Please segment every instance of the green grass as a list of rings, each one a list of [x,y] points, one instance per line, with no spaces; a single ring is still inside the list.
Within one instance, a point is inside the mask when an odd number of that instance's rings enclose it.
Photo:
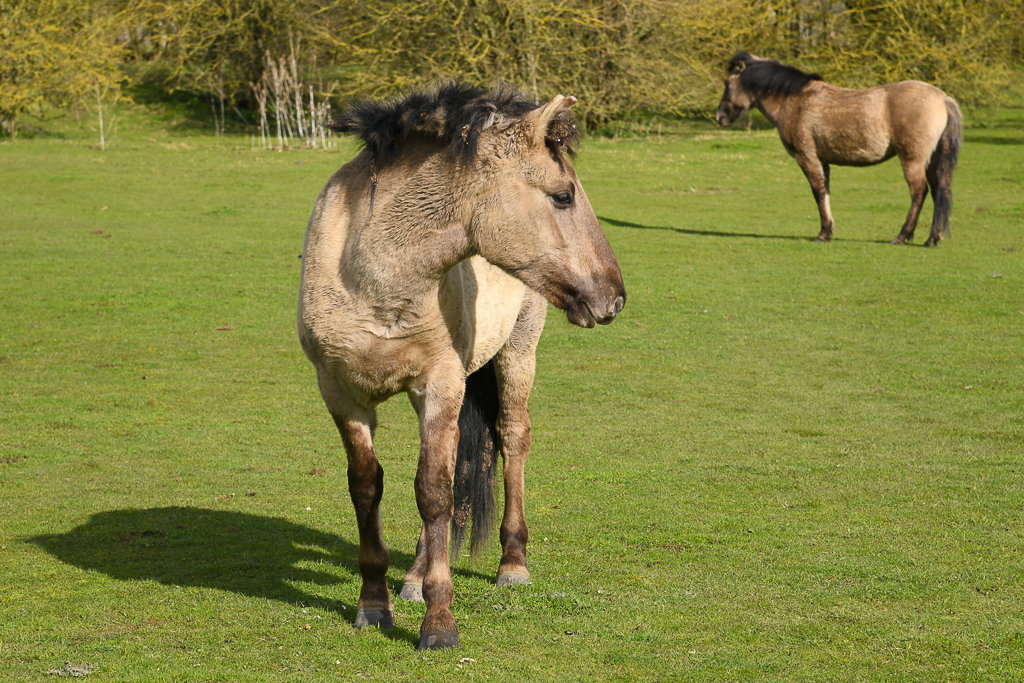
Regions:
[[[303,229],[318,190],[350,152],[252,152],[244,138],[205,138],[159,111],[125,107],[115,147],[104,153],[73,127],[0,145],[0,680],[45,680],[66,661],[93,667],[97,681],[239,680],[1006,681],[1024,677],[1024,490],[1024,179],[1022,110],[967,113],[966,141],[954,185],[953,237],[936,249],[890,246],[909,204],[898,165],[832,171],[835,242],[813,244],[819,226],[810,190],[773,133],[692,126],[642,138],[588,139],[576,166],[622,266],[630,301],[615,325],[591,331],[572,328],[553,310],[540,346],[533,401],[534,446],[526,475],[532,587],[496,590],[497,543],[480,559],[460,558],[454,577],[461,650],[424,654],[414,651],[423,606],[397,602],[396,630],[355,632],[356,537],[341,448],[293,329]],[[412,558],[419,521],[412,492],[417,438],[412,409],[398,396],[381,411],[378,450],[386,472],[384,523],[396,590]]]

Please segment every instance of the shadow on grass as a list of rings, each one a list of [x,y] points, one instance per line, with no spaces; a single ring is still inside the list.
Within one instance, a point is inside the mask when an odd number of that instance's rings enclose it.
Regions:
[[[296,588],[295,583],[331,586],[359,580],[357,543],[282,519],[237,512],[183,507],[98,512],[85,523],[65,533],[39,536],[27,539],[62,562],[87,570],[97,571],[119,580],[149,580],[172,586],[198,586],[297,605],[315,605],[338,614],[351,623],[355,621],[355,608]],[[397,628],[382,631],[387,637],[417,645],[420,634]],[[351,578],[313,568],[319,562],[351,569]],[[391,552],[392,563],[407,568],[413,563],[411,554]],[[400,589],[400,584],[389,586],[394,593]]]
[[[965,142],[999,145],[1019,146],[1024,145],[1024,138],[990,135],[965,134],[963,137]]]
[[[813,242],[815,238],[811,237],[788,235],[770,235],[753,233],[731,232],[711,230],[701,230],[681,228],[669,226],[650,226],[601,216],[597,216],[599,221],[613,226],[649,230],[661,230],[672,231],[682,234],[700,236],[744,238],[799,241],[808,242]],[[858,240],[834,237],[833,241],[840,241],[881,244],[888,244],[890,240]]]

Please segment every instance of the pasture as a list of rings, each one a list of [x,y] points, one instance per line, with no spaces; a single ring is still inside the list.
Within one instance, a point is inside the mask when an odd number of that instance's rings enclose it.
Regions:
[[[357,538],[341,442],[296,339],[295,311],[303,233],[316,194],[353,150],[253,152],[244,137],[207,137],[140,107],[125,111],[115,147],[102,153],[75,130],[0,145],[0,679],[35,682],[85,666],[96,681],[378,680],[603,681],[1006,681],[1024,677],[1024,120],[1021,110],[965,113],[965,141],[953,186],[952,238],[935,249],[889,246],[906,213],[908,192],[896,162],[866,169],[833,168],[834,242],[815,245],[819,219],[806,182],[771,130],[722,130],[698,123],[638,137],[586,138],[576,168],[622,267],[629,302],[614,324],[591,331],[572,327],[552,309],[539,347],[526,501],[532,586],[496,589],[497,538],[481,558],[459,557],[453,573],[461,650],[416,653],[423,605],[396,601],[395,630],[352,629],[358,591]],[[413,410],[400,396],[383,405],[376,447],[385,472],[384,536],[393,554],[389,580],[395,593],[413,557],[419,524],[412,487],[418,443]]]

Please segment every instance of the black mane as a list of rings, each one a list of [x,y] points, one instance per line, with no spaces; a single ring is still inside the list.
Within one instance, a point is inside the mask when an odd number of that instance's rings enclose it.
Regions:
[[[528,96],[511,85],[503,84],[489,92],[483,88],[456,81],[446,81],[426,90],[413,92],[403,97],[384,100],[361,100],[351,103],[341,116],[328,125],[335,132],[358,134],[377,169],[397,159],[397,144],[414,132],[437,139],[447,145],[452,156],[464,162],[471,162],[476,156],[479,138],[482,132],[493,125],[518,120],[538,107]],[[553,124],[547,136],[572,155],[572,144],[579,140],[576,125],[570,114],[559,117],[562,125]]]
[[[729,61],[728,73],[734,73],[740,64],[744,65],[740,74],[740,84],[748,90],[761,94],[798,95],[809,82],[823,80],[819,74],[809,74],[774,60],[757,58],[745,51],[740,51]]]

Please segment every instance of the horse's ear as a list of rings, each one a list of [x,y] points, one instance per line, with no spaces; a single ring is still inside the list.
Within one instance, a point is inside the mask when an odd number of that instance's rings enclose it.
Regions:
[[[739,74],[743,72],[746,66],[746,61],[738,61],[733,65],[732,73]]]
[[[561,95],[557,96],[544,105],[526,115],[523,120],[532,126],[532,142],[533,146],[543,145],[549,128],[553,121],[573,106],[578,101],[574,96],[565,97]]]

